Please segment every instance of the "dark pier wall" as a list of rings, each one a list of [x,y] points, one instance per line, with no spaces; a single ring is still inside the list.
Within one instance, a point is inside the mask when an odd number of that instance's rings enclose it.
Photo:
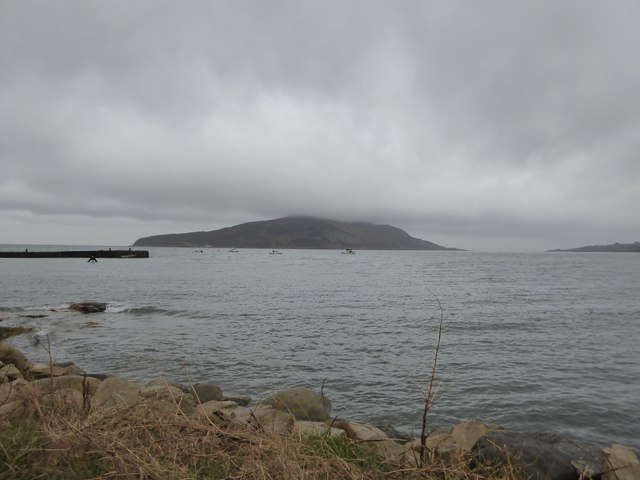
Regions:
[[[0,258],[86,258],[88,259],[92,257],[99,258],[149,258],[149,252],[145,250],[132,250],[92,250],[70,251],[34,251],[4,252],[0,251]]]

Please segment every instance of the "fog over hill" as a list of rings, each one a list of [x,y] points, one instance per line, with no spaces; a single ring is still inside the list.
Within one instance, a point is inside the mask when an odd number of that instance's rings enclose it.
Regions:
[[[550,250],[550,252],[640,252],[640,242],[636,242],[628,244],[618,243],[603,245],[592,245],[586,246],[567,249],[558,249]]]
[[[406,232],[396,227],[363,222],[345,222],[309,217],[285,217],[272,220],[246,223],[213,231],[157,235],[138,239],[133,245],[138,246],[191,247],[245,248],[296,249],[308,248],[315,249],[341,249],[345,248],[381,250],[455,250],[424,240],[412,237]]]

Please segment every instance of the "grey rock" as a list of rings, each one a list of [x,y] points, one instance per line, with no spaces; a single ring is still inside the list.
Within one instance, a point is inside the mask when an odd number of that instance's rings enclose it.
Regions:
[[[277,410],[290,413],[294,416],[296,420],[317,421],[324,421],[330,418],[331,408],[331,403],[329,399],[309,389],[303,388],[291,388],[277,393],[260,402],[259,404],[270,405]]]
[[[604,471],[602,477],[603,480],[640,480],[640,461],[633,450],[627,447],[619,445],[613,445],[603,449],[603,467]]]
[[[517,432],[501,430],[496,430],[488,433],[479,439],[472,449],[472,457],[475,463],[489,463],[499,465],[512,465],[518,478],[536,480],[576,480],[580,478],[580,474],[573,464],[587,453],[576,443],[553,434],[532,432]]]
[[[22,352],[16,348],[10,345],[0,341],[0,360],[5,364],[12,364],[16,366],[19,370],[24,372],[29,367],[29,363],[26,356]]]
[[[72,303],[69,307],[70,310],[74,310],[84,314],[104,312],[106,310],[107,304],[98,302],[82,302],[78,303]]]
[[[74,389],[81,393],[85,392],[90,396],[95,394],[101,382],[100,380],[88,376],[86,377],[78,375],[65,375],[58,377],[47,377],[35,380],[31,383],[34,387],[38,387],[40,390],[44,390],[70,388]]]
[[[4,383],[8,382],[13,381],[19,378],[24,378],[22,373],[17,367],[12,364],[6,364],[0,368],[0,383]]]
[[[108,407],[123,407],[132,405],[140,402],[143,398],[140,392],[142,387],[135,383],[125,379],[117,377],[109,377],[100,383],[93,398],[96,405]]]
[[[206,403],[213,400],[218,401],[222,401],[224,397],[222,390],[217,384],[202,383],[195,383],[192,388],[195,396],[202,403]]]
[[[235,402],[238,406],[242,406],[243,407],[248,406],[251,402],[251,398],[247,396],[234,395],[230,395],[230,396],[225,395],[223,400],[228,401]]]

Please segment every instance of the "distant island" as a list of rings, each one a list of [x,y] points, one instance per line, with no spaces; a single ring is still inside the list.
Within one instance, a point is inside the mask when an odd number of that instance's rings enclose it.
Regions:
[[[195,247],[240,248],[291,249],[328,249],[409,250],[433,250],[446,251],[459,249],[445,247],[428,241],[412,237],[406,232],[396,227],[363,222],[346,222],[310,217],[286,217],[277,219],[247,223],[212,231],[157,235],[141,238],[135,241],[134,246],[163,247]]]
[[[594,245],[568,249],[559,249],[549,250],[549,252],[640,252],[640,242],[635,242],[630,244],[625,244],[617,243],[605,245]]]

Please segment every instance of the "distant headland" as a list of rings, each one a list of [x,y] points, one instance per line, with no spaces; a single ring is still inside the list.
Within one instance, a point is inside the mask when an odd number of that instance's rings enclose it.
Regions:
[[[428,241],[412,237],[406,232],[396,227],[363,222],[345,222],[319,218],[298,216],[246,223],[213,231],[158,235],[141,238],[135,241],[134,246],[163,247],[196,247],[241,248],[292,249],[342,249],[346,248],[367,250],[433,250],[446,251],[459,249],[445,247]]]
[[[617,243],[605,245],[595,245],[566,249],[560,249],[548,250],[551,252],[640,252],[640,242],[636,242],[629,244],[625,244]]]

